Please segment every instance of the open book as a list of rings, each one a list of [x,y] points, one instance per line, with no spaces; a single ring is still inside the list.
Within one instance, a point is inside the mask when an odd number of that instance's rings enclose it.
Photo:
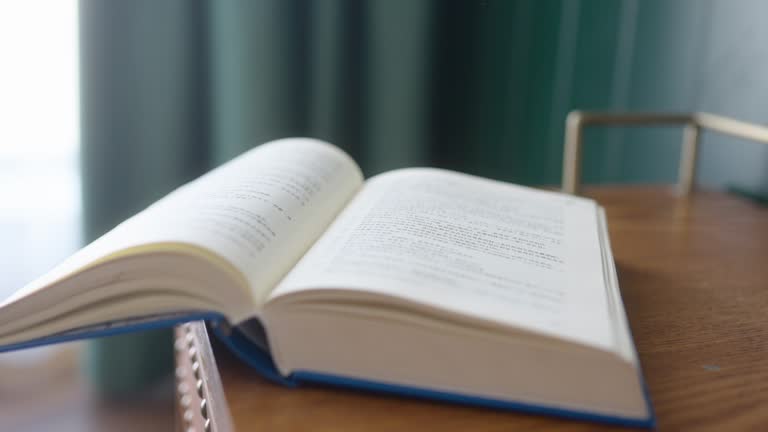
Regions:
[[[593,200],[513,185],[439,169],[417,168],[389,171],[365,181],[353,159],[332,145],[311,139],[291,138],[264,144],[182,187],[126,221],[0,303],[0,351],[203,318],[213,321],[216,333],[247,362],[271,379],[291,385],[307,380],[461,402],[645,426],[653,425],[653,416],[623,308],[602,209]]]

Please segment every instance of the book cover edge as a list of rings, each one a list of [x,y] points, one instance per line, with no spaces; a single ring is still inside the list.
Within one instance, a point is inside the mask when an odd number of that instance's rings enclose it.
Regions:
[[[225,318],[220,314],[212,312],[184,312],[175,314],[136,318],[137,319],[111,322],[66,331],[48,336],[0,346],[0,353],[79,340],[98,338],[122,334],[162,328],[169,328],[186,322],[203,320],[217,322]]]
[[[220,327],[213,326],[209,329],[238,357],[268,380],[289,387],[297,387],[305,383],[314,383],[409,397],[475,406],[544,415],[576,420],[582,420],[614,425],[641,428],[655,428],[656,422],[655,416],[643,375],[639,373],[649,414],[648,418],[636,418],[615,416],[551,406],[509,401],[397,384],[393,384],[308,371],[297,371],[287,377],[280,375],[269,353],[253,344],[235,328],[226,334]]]

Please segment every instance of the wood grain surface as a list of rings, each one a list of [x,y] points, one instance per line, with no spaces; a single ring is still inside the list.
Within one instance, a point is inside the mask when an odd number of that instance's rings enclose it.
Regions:
[[[699,191],[687,198],[678,198],[668,187],[597,187],[585,192],[606,207],[610,232],[623,298],[661,431],[692,430],[713,431],[768,430],[768,209],[742,199],[719,193]],[[323,387],[309,386],[292,390],[268,383],[214,342],[214,349],[224,393],[237,431],[317,430],[322,431],[397,431],[402,430],[489,431],[529,430],[548,431],[599,431],[617,429],[592,423],[510,412],[506,412]]]

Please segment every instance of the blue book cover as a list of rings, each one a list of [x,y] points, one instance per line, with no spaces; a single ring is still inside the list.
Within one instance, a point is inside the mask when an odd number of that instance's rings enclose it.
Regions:
[[[0,353],[41,346],[78,340],[96,338],[160,328],[168,328],[186,322],[203,320],[216,323],[224,318],[220,314],[211,312],[182,312],[180,313],[156,316],[141,317],[79,328],[43,337],[0,346]]]
[[[565,409],[554,406],[538,405],[446,392],[432,389],[412,387],[389,383],[326,374],[309,371],[297,371],[287,377],[280,374],[269,353],[251,341],[236,328],[225,331],[221,329],[225,326],[218,325],[223,319],[222,315],[211,312],[192,312],[160,316],[145,317],[86,327],[49,336],[0,347],[0,352],[16,350],[82,339],[101,337],[158,328],[169,327],[186,322],[204,320],[210,323],[210,329],[233,353],[263,377],[277,384],[289,387],[298,387],[304,383],[310,383],[357,389],[414,398],[430,399],[453,403],[516,411],[639,428],[655,428],[655,419],[647,389],[645,395],[651,416],[642,419],[611,416],[595,413]]]
[[[589,421],[636,428],[655,428],[655,416],[647,388],[643,379],[644,392],[650,415],[646,418],[635,418],[603,415],[604,414],[572,410],[554,406],[539,405],[481,397],[481,396],[452,393],[431,389],[405,386],[401,385],[333,375],[308,371],[297,371],[287,377],[280,374],[269,353],[253,343],[236,328],[224,331],[217,325],[208,326],[216,336],[220,340],[238,357],[268,380],[289,387],[298,387],[303,383],[311,383],[358,389],[407,397],[437,400],[447,402],[505,410],[519,411],[533,414],[548,415],[571,419]]]

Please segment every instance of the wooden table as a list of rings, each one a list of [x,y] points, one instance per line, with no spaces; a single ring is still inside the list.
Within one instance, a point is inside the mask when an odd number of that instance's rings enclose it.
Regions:
[[[118,398],[108,398],[92,388],[81,361],[87,348],[85,341],[44,346],[0,354],[0,431],[27,432],[55,431],[60,432],[104,432],[166,431],[173,427],[173,408],[174,402],[170,380],[163,380],[140,392]]]
[[[661,430],[768,430],[768,209],[735,196],[711,192],[698,192],[687,198],[678,198],[668,187],[598,187],[586,192],[607,208],[610,233],[624,301]],[[226,431],[234,427],[239,431],[322,430],[344,431],[423,430],[504,430],[589,431],[613,429],[607,426],[511,412],[504,412],[321,387],[306,387],[295,391],[266,382],[219,345],[210,343],[202,323],[178,327],[178,361],[183,390],[194,395],[183,401],[189,412],[179,425],[196,424],[202,431],[205,420],[198,408],[201,394],[205,399],[208,430]],[[201,388],[197,390],[191,359],[195,360]]]

